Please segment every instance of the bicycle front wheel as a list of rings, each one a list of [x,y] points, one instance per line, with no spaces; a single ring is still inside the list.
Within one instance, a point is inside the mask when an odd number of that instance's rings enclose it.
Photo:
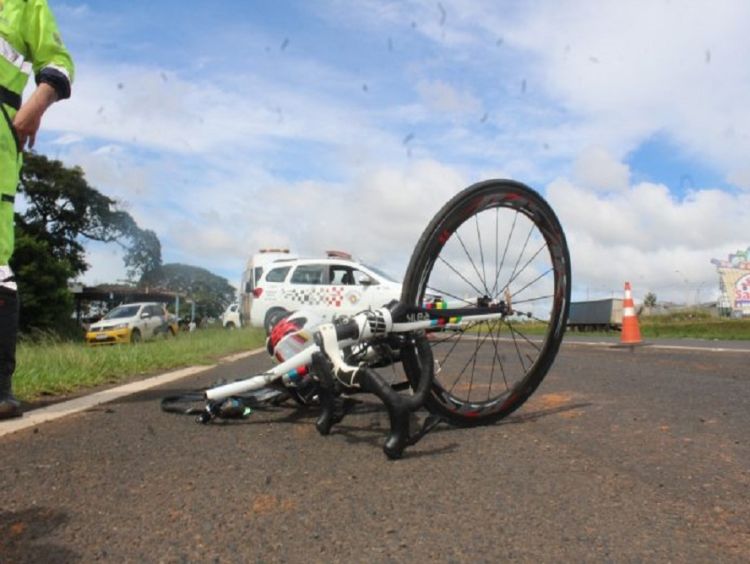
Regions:
[[[464,319],[425,331],[435,362],[435,380],[425,406],[432,412],[441,415],[454,424],[465,426],[491,423],[506,416],[522,405],[541,383],[556,356],[566,327],[570,298],[570,259],[564,232],[553,210],[541,196],[523,184],[508,180],[489,180],[471,186],[453,197],[438,213],[427,227],[414,250],[404,281],[401,302],[412,306],[466,309],[504,302],[508,313],[501,318],[472,322]],[[403,365],[413,388],[418,382],[416,351],[406,348]]]

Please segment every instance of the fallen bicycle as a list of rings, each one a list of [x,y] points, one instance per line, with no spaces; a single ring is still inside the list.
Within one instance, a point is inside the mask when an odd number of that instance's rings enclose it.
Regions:
[[[268,339],[268,350],[280,363],[261,375],[213,387],[192,396],[164,398],[163,407],[174,410],[180,399],[203,402],[196,416],[202,424],[218,418],[243,417],[254,407],[290,396],[302,405],[318,405],[321,411],[315,426],[323,436],[347,414],[344,400],[357,393],[372,393],[383,402],[389,415],[390,429],[383,448],[388,458],[397,459],[440,421],[459,426],[485,425],[500,420],[519,408],[539,386],[557,355],[566,326],[570,300],[570,261],[565,235],[551,207],[537,192],[512,180],[490,180],[472,185],[450,199],[430,222],[415,247],[404,280],[401,300],[328,323],[320,323],[303,309],[278,322]],[[409,392],[387,380],[379,370],[401,363]],[[431,413],[420,430],[410,432],[410,414],[424,407]]]

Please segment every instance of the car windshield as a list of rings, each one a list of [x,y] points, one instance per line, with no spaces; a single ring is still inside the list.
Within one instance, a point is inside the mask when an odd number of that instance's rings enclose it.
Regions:
[[[141,306],[135,305],[130,305],[128,306],[121,306],[117,307],[106,314],[103,319],[117,319],[128,318],[136,316],[140,307]]]
[[[374,272],[383,278],[391,282],[398,284],[401,284],[391,276],[379,269],[370,265],[363,265],[370,270]]]

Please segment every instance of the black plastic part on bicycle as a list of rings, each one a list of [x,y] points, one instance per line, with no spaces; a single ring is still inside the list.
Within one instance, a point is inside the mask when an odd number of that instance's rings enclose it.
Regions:
[[[335,407],[336,392],[332,364],[324,354],[320,352],[315,352],[312,357],[312,363],[313,371],[319,379],[318,397],[320,402],[321,412],[316,422],[316,428],[321,435],[328,435],[333,425],[341,420],[344,414],[337,414]]]
[[[164,412],[191,415],[196,415],[205,411],[205,404],[200,407],[190,406],[190,404],[201,403],[205,403],[205,393],[202,391],[197,391],[193,392],[188,392],[177,395],[164,396],[161,401],[161,408]]]
[[[336,324],[336,336],[338,341],[351,340],[355,340],[359,338],[359,328],[357,324],[354,320],[350,319],[340,324]]]
[[[541,383],[557,354],[566,327],[570,298],[570,258],[563,230],[553,210],[542,197],[529,187],[511,180],[490,180],[469,186],[446,203],[426,228],[415,248],[405,275],[401,301],[404,307],[454,307],[450,301],[467,308],[490,301],[507,303],[508,312],[501,319],[460,326],[456,324],[426,330],[437,364],[434,382],[425,402],[426,408],[457,425],[468,426],[492,423],[510,414],[525,402]],[[419,350],[414,347],[403,347],[402,358],[407,377],[415,389],[420,381]],[[526,327],[543,327],[542,338]]]
[[[416,411],[422,407],[431,387],[433,372],[433,367],[429,346],[423,336],[413,336],[409,346],[419,350],[419,366],[415,367],[420,374],[415,394],[409,395],[400,394],[373,369],[362,367],[355,376],[360,387],[360,391],[376,395],[384,404],[389,414],[390,430],[383,447],[385,454],[391,459],[400,459],[406,447],[417,442],[440,422],[440,418],[430,417],[426,420],[421,430],[413,434],[410,431],[410,413]],[[333,366],[321,351],[313,355],[312,361],[313,369],[320,379],[320,393],[321,413],[316,423],[317,428],[321,435],[328,435],[333,425],[341,421],[343,413],[336,411],[337,388],[333,373]]]
[[[406,446],[415,444],[440,421],[433,418],[426,421],[422,429],[415,434],[410,434],[410,413],[418,410],[423,406],[431,386],[434,373],[431,352],[429,346],[424,338],[415,336],[408,345],[412,349],[419,350],[419,364],[418,368],[419,378],[415,393],[409,396],[397,393],[376,371],[365,367],[358,372],[358,381],[363,391],[373,393],[384,403],[389,414],[390,430],[383,447],[385,453],[389,459],[400,459]]]

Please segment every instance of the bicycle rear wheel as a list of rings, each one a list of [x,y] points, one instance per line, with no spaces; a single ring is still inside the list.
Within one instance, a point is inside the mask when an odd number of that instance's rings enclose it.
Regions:
[[[426,331],[435,361],[435,379],[425,407],[455,424],[465,426],[491,423],[506,416],[522,405],[541,383],[556,356],[566,327],[570,298],[570,259],[564,232],[552,209],[540,195],[525,185],[509,180],[490,180],[473,185],[459,193],[442,208],[426,228],[415,248],[405,276],[401,302],[418,307],[467,308],[503,301],[512,313],[501,319],[443,326]],[[413,388],[418,381],[416,349],[404,349],[404,368]]]

